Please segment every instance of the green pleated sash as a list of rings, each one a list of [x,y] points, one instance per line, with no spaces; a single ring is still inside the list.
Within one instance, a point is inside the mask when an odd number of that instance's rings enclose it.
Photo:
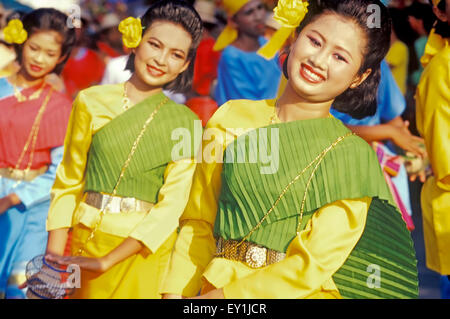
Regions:
[[[367,299],[418,298],[418,288],[417,265],[414,248],[409,232],[404,224],[403,220],[394,207],[383,201],[375,198],[370,207],[364,232],[358,243],[342,267],[334,274],[333,279],[343,297],[348,298],[360,298]]]
[[[359,137],[353,135],[346,138],[328,153],[314,174],[307,194],[301,228],[302,230],[317,209],[338,200],[371,197],[372,201],[368,214],[365,229],[361,238],[343,266],[332,276],[342,296],[348,298],[416,298],[418,294],[418,285],[415,253],[410,234],[394,202],[383,175],[375,153],[369,145]],[[224,164],[222,174],[222,187],[214,231],[215,235],[228,239],[238,240],[244,238],[264,216],[276,201],[280,194],[293,179],[326,148],[349,131],[341,122],[333,118],[325,118],[277,124],[252,131],[240,136],[228,146],[224,156]],[[313,166],[291,186],[261,226],[250,236],[249,241],[284,253],[291,241],[295,238],[302,200],[307,182],[313,171]],[[276,161],[275,154],[279,154],[278,163],[270,166],[278,168],[272,173],[267,173],[267,158],[272,157],[272,162]]]
[[[185,106],[177,104],[170,99],[158,111],[144,134],[117,190],[117,195],[125,197],[132,197],[151,202],[157,202],[158,192],[164,182],[164,173],[168,163],[174,160],[194,157],[200,142],[195,140],[196,126],[200,125],[197,116]],[[97,132],[93,137],[88,157],[85,191],[112,193],[124,164],[127,159],[131,149],[145,122],[158,105],[167,97],[161,93],[147,99],[131,108],[115,118]],[[178,152],[173,152],[181,142],[184,147]]]

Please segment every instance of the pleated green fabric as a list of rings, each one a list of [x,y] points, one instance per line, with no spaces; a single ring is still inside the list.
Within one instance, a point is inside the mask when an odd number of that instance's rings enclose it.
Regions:
[[[342,267],[332,277],[344,298],[371,299],[418,298],[418,288],[417,265],[414,248],[409,232],[406,227],[401,227],[404,223],[402,218],[394,207],[382,200],[374,198],[370,207],[364,233],[354,249]]]
[[[194,157],[200,144],[200,139],[195,137],[196,131],[195,126],[200,125],[200,135],[201,133],[201,125],[196,115],[185,106],[177,104],[169,99],[167,103],[163,105],[157,113],[144,134],[117,190],[117,195],[125,197],[132,197],[151,202],[157,202],[158,192],[164,182],[164,173],[168,163],[177,160]],[[136,105],[115,118],[97,132],[93,137],[89,152],[86,173],[85,191],[112,193],[124,164],[127,159],[133,144],[149,116],[166,97],[162,92],[151,97]]]
[[[384,178],[375,153],[365,141],[355,135],[351,135],[343,140],[326,155],[314,175],[307,194],[301,229],[303,229],[308,221],[317,209],[338,200],[368,197],[373,198],[362,237],[343,267],[336,273],[334,278],[342,296],[350,298],[414,298],[418,296],[416,258],[410,234],[396,206]],[[239,137],[226,149],[222,174],[222,186],[214,232],[216,236],[237,240],[244,238],[270,209],[287,185],[324,150],[339,138],[350,132],[340,121],[333,118],[325,118],[276,124],[249,132]],[[256,231],[250,236],[249,241],[284,253],[291,242],[295,237],[301,205],[307,183],[313,171],[313,165],[290,187],[273,211]],[[379,269],[381,276],[382,288],[378,288],[376,282],[372,285],[371,281]],[[267,172],[268,162],[276,169],[271,173]]]

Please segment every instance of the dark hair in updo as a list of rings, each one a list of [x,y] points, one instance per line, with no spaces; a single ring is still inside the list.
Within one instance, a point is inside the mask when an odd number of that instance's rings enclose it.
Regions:
[[[63,40],[61,47],[61,57],[65,57],[63,61],[56,65],[52,72],[59,74],[61,73],[65,65],[76,42],[76,34],[74,28],[67,23],[68,19],[68,16],[58,10],[51,8],[42,8],[40,9],[34,10],[22,17],[22,21],[24,28],[28,34],[28,40],[35,32],[46,31],[56,31],[62,36]],[[18,58],[21,62],[23,45],[16,45],[16,50]]]
[[[191,87],[194,70],[194,62],[196,55],[197,48],[201,40],[203,29],[202,21],[199,15],[190,3],[180,0],[164,0],[153,3],[141,18],[141,22],[144,29],[144,32],[150,28],[153,22],[158,21],[167,21],[181,26],[192,36],[192,43],[189,51],[187,55],[187,59],[190,63],[188,67],[185,71],[178,75],[176,79],[171,82],[166,84],[163,88],[170,91],[183,93]],[[135,72],[134,65],[135,55],[131,54],[126,65],[126,69]]]
[[[392,22],[387,9],[381,1],[375,0],[309,0],[308,12],[304,19],[297,30],[298,34],[309,24],[313,22],[322,15],[332,13],[352,20],[358,25],[366,36],[367,43],[363,53],[363,62],[357,74],[362,75],[367,69],[371,69],[372,71],[368,78],[356,88],[349,88],[340,95],[336,97],[333,103],[333,108],[340,112],[348,114],[354,118],[361,119],[365,117],[375,115],[377,107],[377,95],[381,74],[380,64],[386,55],[390,47],[391,26]],[[374,27],[369,23],[372,22],[374,11],[369,8],[370,5],[376,5],[379,10],[379,23]],[[284,75],[287,77],[287,58],[283,67]]]
[[[435,27],[435,33],[438,34],[444,38],[450,38],[450,27],[449,22],[444,22],[438,19],[437,20]],[[438,3],[437,7],[441,12],[445,13],[446,11],[446,0],[442,0]],[[432,0],[429,1],[432,3]]]

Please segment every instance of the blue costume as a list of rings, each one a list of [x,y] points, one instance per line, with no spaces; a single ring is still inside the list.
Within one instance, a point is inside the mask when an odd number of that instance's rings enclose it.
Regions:
[[[245,52],[229,44],[223,51],[219,63],[218,70],[217,85],[215,89],[215,100],[219,106],[230,100],[239,99],[247,99],[254,100],[271,99],[277,97],[278,86],[281,76],[281,69],[278,62],[278,56],[271,60],[267,60],[259,55],[255,52]],[[262,36],[259,40],[261,46],[267,42]]]
[[[45,252],[47,241],[46,220],[50,202],[50,190],[53,185],[57,167],[63,156],[63,139],[71,107],[71,103],[68,98],[57,92],[53,92],[41,121],[35,159],[39,161],[44,161],[47,168],[45,172],[30,181],[18,180],[0,174],[0,199],[14,192],[20,198],[21,204],[11,207],[6,211],[0,214],[0,298],[24,298],[24,293],[17,286],[24,282],[25,268],[27,262],[36,256]],[[19,137],[18,131],[27,131],[22,134],[28,136],[31,129],[19,126],[25,123],[9,117],[11,109],[15,108],[15,112],[19,112],[22,107],[26,113],[30,110],[28,102],[17,103],[15,99],[11,99],[14,92],[13,88],[6,78],[0,78],[0,112],[2,116],[0,123],[0,169],[16,168],[3,159],[14,153],[11,149],[15,147],[23,149],[23,144]],[[40,107],[44,98],[51,91],[45,88],[36,104]],[[36,114],[37,113],[28,114],[23,116],[30,116],[33,123]],[[48,149],[42,146],[48,144]],[[16,158],[10,160],[15,163]],[[18,145],[14,146],[15,140]]]

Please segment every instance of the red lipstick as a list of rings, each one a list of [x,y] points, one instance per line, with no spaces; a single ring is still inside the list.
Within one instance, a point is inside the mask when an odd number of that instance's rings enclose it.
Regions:
[[[42,68],[36,65],[32,64],[30,64],[30,69],[34,72],[41,72],[42,70]]]
[[[153,76],[156,77],[160,77],[164,75],[165,73],[165,72],[155,67],[151,66],[148,65],[147,68],[148,72]]]
[[[326,80],[324,76],[318,73],[310,66],[306,64],[302,64],[300,70],[300,75],[308,82],[313,84],[317,84],[322,82]]]

